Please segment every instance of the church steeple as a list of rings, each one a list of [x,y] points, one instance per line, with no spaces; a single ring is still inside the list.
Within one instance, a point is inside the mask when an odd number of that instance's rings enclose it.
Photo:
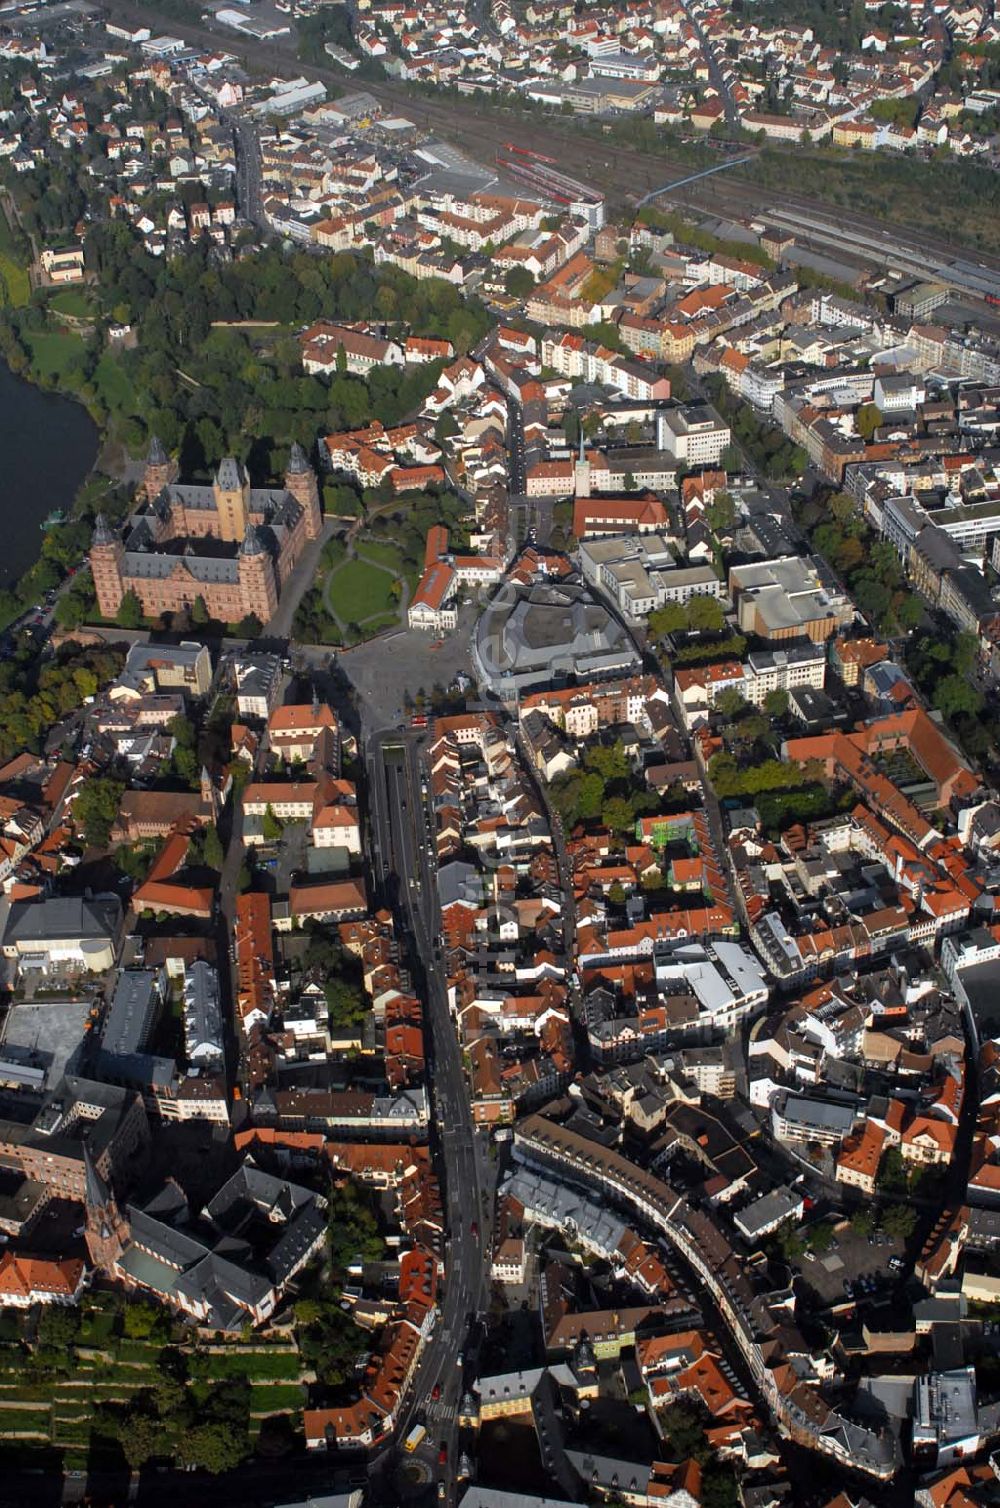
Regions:
[[[104,1209],[112,1198],[108,1185],[98,1170],[91,1153],[88,1138],[83,1139],[83,1156],[85,1179],[85,1201],[88,1208]]]
[[[92,1265],[100,1271],[111,1274],[129,1239],[130,1231],[127,1220],[123,1217],[113,1192],[97,1167],[90,1150],[89,1141],[85,1136],[83,1143],[83,1155],[85,1182],[85,1241]]]
[[[574,468],[574,495],[579,498],[589,498],[591,494],[591,466],[586,454],[584,430],[581,424],[579,440],[579,452]]]

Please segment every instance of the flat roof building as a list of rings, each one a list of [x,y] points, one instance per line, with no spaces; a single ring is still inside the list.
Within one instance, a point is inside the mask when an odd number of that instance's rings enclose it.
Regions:
[[[737,611],[740,630],[771,640],[807,637],[815,642],[823,642],[855,618],[855,610],[849,599],[817,559],[786,556],[777,559],[733,567],[729,574],[729,591]]]
[[[687,603],[693,596],[706,595],[721,599],[726,589],[712,566],[705,564],[679,566],[666,538],[661,533],[616,535],[583,539],[579,545],[583,579],[609,597],[626,617],[633,621],[641,620],[651,611],[668,603]]]
[[[693,469],[717,465],[731,440],[731,429],[710,404],[693,404],[660,410],[657,417],[657,444],[675,459]]]
[[[914,1390],[914,1411],[912,1445],[914,1460],[923,1469],[946,1467],[976,1454],[981,1440],[976,1401],[976,1370],[971,1366],[950,1371],[933,1373],[916,1379]]]

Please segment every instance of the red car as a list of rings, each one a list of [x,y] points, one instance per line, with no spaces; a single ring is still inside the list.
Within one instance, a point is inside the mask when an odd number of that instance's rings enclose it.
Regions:
[[[442,1441],[439,1446],[438,1459],[438,1463],[441,1467],[447,1463],[447,1446],[445,1441]]]
[[[476,1221],[472,1221],[470,1227],[470,1232],[474,1239],[479,1237],[479,1231],[478,1224]]]
[[[440,1383],[435,1383],[432,1389],[432,1399],[437,1400],[441,1397],[441,1387]]]

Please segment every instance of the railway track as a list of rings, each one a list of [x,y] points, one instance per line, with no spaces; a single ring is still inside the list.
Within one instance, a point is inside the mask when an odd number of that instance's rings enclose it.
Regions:
[[[641,197],[697,170],[688,162],[637,150],[597,137],[582,136],[557,119],[525,122],[516,112],[488,103],[435,98],[392,81],[357,80],[356,84],[424,129],[439,134],[484,163],[493,163],[497,149],[508,141],[533,151],[538,149],[542,132],[547,150],[558,150],[561,170],[605,191],[611,205],[633,206]],[[832,244],[842,250],[843,232],[854,230],[861,240],[883,237],[889,227],[902,252],[946,264],[962,258],[1000,276],[1000,255],[962,249],[944,238],[845,209],[828,201],[784,189],[779,195],[730,174],[717,174],[671,192],[671,200],[688,208],[729,218],[768,218],[776,209],[834,220],[840,239]],[[293,41],[287,47],[176,20],[160,12],[163,28],[213,52],[223,46],[251,66],[268,69],[295,68],[300,74],[341,88],[352,83],[338,70],[299,61]],[[148,25],[156,5],[136,5],[126,0],[104,0],[105,11],[137,25]],[[873,260],[858,247],[859,260]],[[811,236],[817,241],[823,232],[814,229]]]

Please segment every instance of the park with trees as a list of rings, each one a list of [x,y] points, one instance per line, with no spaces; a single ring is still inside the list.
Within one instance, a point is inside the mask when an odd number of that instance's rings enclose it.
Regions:
[[[459,355],[469,351],[490,326],[485,306],[441,279],[418,281],[395,267],[377,267],[363,254],[345,253],[321,259],[275,246],[257,247],[253,256],[220,263],[210,244],[194,244],[181,256],[157,258],[148,253],[139,234],[122,221],[97,218],[87,239],[89,319],[77,329],[63,325],[58,308],[40,293],[0,302],[0,356],[13,371],[47,387],[63,389],[85,405],[109,442],[105,454],[142,454],[154,435],[178,458],[182,477],[208,478],[224,454],[243,458],[256,483],[282,475],[293,440],[311,449],[319,434],[360,427],[376,419],[389,426],[418,409],[437,383],[442,362],[404,368],[376,367],[364,379],[339,370],[328,378],[303,373],[297,331],[314,320],[382,319],[389,333],[448,338]],[[40,560],[15,588],[0,592],[0,627],[60,584],[86,551],[98,509],[113,523],[123,520],[130,504],[129,491],[96,474],[82,488],[69,519],[45,534]],[[27,181],[3,168],[0,173],[27,230],[43,240],[70,233],[87,206],[72,163],[58,160]],[[90,576],[82,572],[60,599],[56,612],[58,627],[71,631],[96,617]],[[324,490],[324,506],[341,516],[358,516],[368,500],[335,482]],[[131,326],[136,340],[127,348],[110,350],[105,335],[110,321]],[[143,626],[138,603],[127,595],[117,621],[122,628]],[[21,254],[0,235],[0,273]],[[198,622],[197,603],[190,616],[194,627],[212,627]],[[246,622],[227,626],[232,632],[253,627]]]
[[[716,597],[705,594],[693,596],[685,603],[668,603],[652,611],[647,618],[650,635],[659,639],[678,633],[719,633],[725,625],[725,614],[722,604]]]
[[[620,742],[610,746],[597,744],[585,750],[580,767],[557,777],[549,787],[549,798],[568,832],[579,822],[600,821],[621,835],[633,827],[638,816],[660,810],[660,799],[657,793],[637,785],[630,762]]]
[[[802,475],[808,464],[808,456],[805,450],[787,438],[779,427],[772,422],[761,418],[750,405],[730,391],[723,378],[711,374],[704,379],[705,389],[719,413],[730,425],[733,441],[723,454],[722,463],[727,472],[742,470],[741,451],[745,451],[760,474],[771,482],[790,481]]]
[[[121,649],[106,646],[82,648],[72,643],[63,646],[50,658],[42,661],[30,635],[22,635],[7,658],[0,661],[0,758],[6,759],[22,749],[40,753],[54,728],[118,673],[125,661]]]
[[[375,489],[364,497],[365,525],[336,534],[323,547],[316,576],[299,604],[294,621],[295,637],[304,643],[355,644],[397,624],[415,589],[423,568],[426,537],[431,526],[441,524],[448,529],[451,544],[459,550],[467,539],[467,505],[450,489],[414,491],[398,498],[389,488]]]
[[[891,543],[877,538],[863,520],[852,497],[843,492],[820,489],[808,499],[799,499],[796,509],[796,520],[808,536],[812,546],[844,581],[856,605],[870,620],[877,632],[894,634],[908,631],[920,623],[923,615],[920,599],[907,586],[897,552]]]

